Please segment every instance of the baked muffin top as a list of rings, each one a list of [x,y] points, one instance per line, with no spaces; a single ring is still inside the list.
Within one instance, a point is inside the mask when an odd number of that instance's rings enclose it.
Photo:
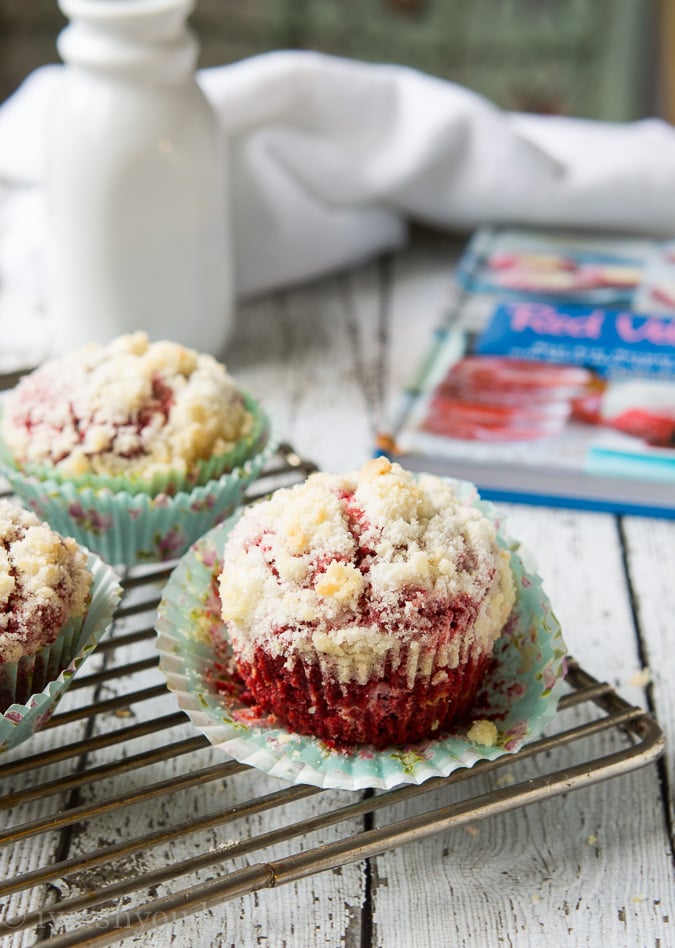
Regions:
[[[83,615],[87,607],[92,580],[84,553],[73,539],[61,537],[32,513],[7,500],[0,500],[0,663],[15,662],[25,655],[31,655],[56,639],[64,624],[69,618]]]
[[[61,357],[50,360],[21,380],[6,399],[2,427],[3,436],[17,466],[35,464],[52,468],[61,477],[79,477],[84,475],[123,476],[150,481],[155,475],[168,473],[189,474],[199,462],[228,452],[251,431],[253,420],[236,385],[223,366],[212,357],[169,341],[151,342],[143,332],[118,337],[106,346],[92,343]]]
[[[246,509],[228,537],[220,580],[221,609],[238,656],[249,662],[258,646],[274,655],[334,658],[336,676],[343,680],[367,676],[380,655],[391,654],[392,646],[424,641],[441,624],[448,629],[447,614],[456,613],[456,632],[437,645],[433,663],[454,668],[468,649],[489,650],[502,630],[515,600],[508,553],[499,547],[494,524],[478,509],[461,503],[449,481],[429,475],[415,476],[381,457],[365,464],[360,471],[346,475],[313,473],[302,485],[277,491],[270,499]]]

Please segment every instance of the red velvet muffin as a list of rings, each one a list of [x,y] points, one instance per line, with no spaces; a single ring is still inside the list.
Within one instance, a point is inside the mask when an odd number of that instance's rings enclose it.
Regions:
[[[72,537],[109,563],[128,566],[180,557],[194,541],[234,511],[274,450],[269,421],[258,401],[238,387],[223,365],[207,355],[170,341],[151,341],[145,333],[138,332],[117,337],[105,345],[93,343],[46,362],[21,380],[0,406],[0,468],[23,503],[61,534]]]
[[[255,420],[242,395],[223,365],[211,357],[170,341],[153,342],[142,332],[117,337],[107,345],[91,344],[47,362],[21,380],[6,398],[1,431],[17,467],[58,478],[90,481],[99,487],[112,478],[124,478],[124,487],[148,489],[157,477],[164,488],[166,478],[179,487],[203,482],[204,477],[218,476],[227,469],[230,456],[251,435]],[[203,466],[221,458],[222,465],[203,474]]]
[[[246,509],[227,540],[219,586],[223,618],[227,623],[238,669],[254,702],[293,731],[320,737],[334,747],[367,743],[379,747],[412,742],[439,734],[468,712],[488,665],[496,641],[509,617],[515,597],[508,553],[498,546],[494,524],[476,508],[460,503],[448,481],[428,475],[417,477],[384,459],[376,459],[351,475],[313,474],[304,484],[276,492],[270,499]]]
[[[49,651],[70,621],[83,618],[88,605],[92,578],[85,554],[72,539],[62,537],[31,513],[6,500],[0,500],[0,710],[4,710],[11,701],[24,702],[32,693],[43,688],[61,655],[64,667],[70,659],[68,643],[60,642],[53,656]]]

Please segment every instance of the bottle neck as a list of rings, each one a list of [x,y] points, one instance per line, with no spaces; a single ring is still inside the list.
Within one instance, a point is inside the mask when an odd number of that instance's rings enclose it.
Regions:
[[[198,42],[186,24],[186,19],[193,6],[192,0],[59,0],[59,5],[70,22],[57,38],[57,50],[65,62],[102,73],[116,74],[128,77],[170,82],[183,78],[194,71],[199,50]]]

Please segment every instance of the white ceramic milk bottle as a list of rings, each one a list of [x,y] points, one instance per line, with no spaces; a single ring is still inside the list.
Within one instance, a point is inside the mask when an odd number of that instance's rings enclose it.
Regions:
[[[219,356],[225,347],[232,328],[233,294],[226,155],[215,117],[193,74],[199,47],[186,24],[193,0],[58,0],[70,23],[59,36],[58,49],[65,63],[63,80],[49,120],[47,186],[52,321],[56,351],[66,351],[88,341],[105,341],[121,333],[143,328],[154,339],[170,339]]]

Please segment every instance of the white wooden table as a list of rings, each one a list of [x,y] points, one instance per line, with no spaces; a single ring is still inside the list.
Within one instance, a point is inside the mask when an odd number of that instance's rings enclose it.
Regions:
[[[629,702],[653,710],[666,736],[666,754],[660,761],[573,792],[443,832],[363,862],[225,902],[121,940],[118,944],[320,948],[436,948],[440,946],[675,946],[675,909],[673,817],[675,770],[670,749],[675,738],[675,522],[510,505],[505,507],[510,531],[533,550],[571,653],[593,676],[607,681]],[[354,469],[371,455],[375,432],[383,427],[406,377],[420,357],[450,295],[452,266],[460,245],[449,237],[416,232],[407,251],[308,286],[240,305],[236,332],[225,361],[239,382],[265,400],[281,435],[325,470]],[[0,851],[0,873],[5,880],[45,862],[125,839],[130,820],[152,830],[208,813],[207,793],[198,787],[189,795],[141,801],[121,823],[114,810],[77,822],[64,834],[32,841]],[[215,830],[193,840],[181,837],[128,858],[127,872],[137,877],[222,841]],[[29,911],[59,895],[90,891],[106,880],[93,869],[30,892],[16,911]],[[6,755],[5,764],[51,748],[56,731],[52,729]],[[283,782],[256,773],[246,776],[254,796],[279,790]],[[126,726],[135,714],[122,708],[103,717],[102,732]],[[106,796],[105,780],[78,790],[77,807]],[[47,811],[39,794],[21,806],[20,821],[35,820]],[[252,833],[275,829],[274,815],[255,814],[246,821]],[[589,754],[611,750],[615,736],[602,734],[588,739]],[[35,769],[15,785],[22,793],[49,776]],[[36,931],[28,930],[7,937],[7,945],[33,945]],[[157,696],[157,714],[175,711],[171,695]],[[165,760],[163,774],[176,779],[187,767]],[[297,803],[303,820],[314,815],[314,797]],[[114,745],[97,751],[102,766],[116,759]],[[130,658],[147,655],[153,644],[129,645]],[[68,915],[59,919],[53,931],[69,930]],[[128,775],[128,793],[136,791],[140,777]],[[415,812],[414,800],[401,807],[402,816]],[[339,806],[349,793],[330,790]],[[508,768],[497,779],[502,786],[509,782]],[[82,700],[83,690],[68,697],[71,704]],[[489,776],[482,778],[487,791],[496,784]]]

